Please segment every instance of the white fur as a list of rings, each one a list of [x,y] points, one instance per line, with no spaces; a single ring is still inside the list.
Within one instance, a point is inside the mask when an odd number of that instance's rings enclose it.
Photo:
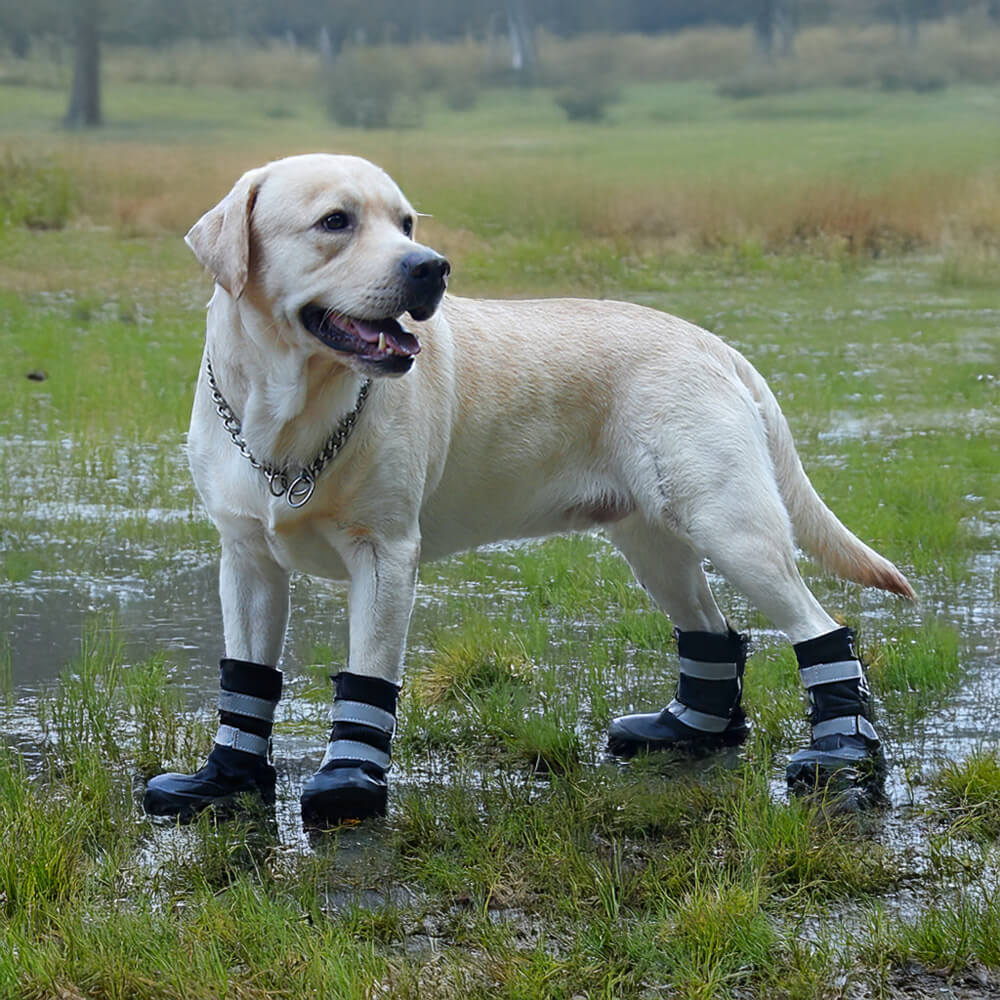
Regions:
[[[193,477],[223,540],[220,581],[227,656],[273,665],[279,658],[287,620],[290,571],[349,579],[350,671],[400,681],[418,562],[500,539],[536,537],[602,523],[656,602],[681,630],[725,631],[727,624],[709,589],[701,563],[706,557],[795,643],[838,627],[803,584],[796,567],[794,538],[837,574],[912,597],[903,575],[844,528],[816,495],[798,462],[788,427],[769,388],[748,362],[716,337],[678,318],[634,305],[590,300],[477,301],[447,296],[434,316],[422,324],[400,317],[423,345],[410,372],[398,378],[377,378],[350,442],[321,477],[311,502],[297,511],[270,495],[266,483],[234,446],[215,411],[204,373],[200,373],[188,442]],[[226,199],[194,225],[187,242],[218,281],[208,312],[206,347],[222,392],[242,421],[245,438],[255,457],[276,464],[307,465],[357,397],[364,370],[356,358],[327,348],[300,325],[297,312],[309,301],[367,319],[401,314],[398,259],[416,247],[399,221],[414,212],[395,184],[377,167],[353,157],[314,155],[279,160],[243,176]],[[349,233],[325,233],[314,224],[326,213],[347,207],[359,220]]]

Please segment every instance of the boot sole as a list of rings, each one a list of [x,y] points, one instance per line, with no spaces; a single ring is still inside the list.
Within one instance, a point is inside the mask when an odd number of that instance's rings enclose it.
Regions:
[[[245,789],[228,795],[211,798],[195,797],[183,799],[177,795],[157,794],[155,790],[147,790],[143,798],[143,808],[146,814],[154,818],[190,822],[207,809],[212,809],[221,817],[254,811],[262,806],[266,808],[274,807],[275,801],[275,789],[259,789]]]
[[[626,737],[610,737],[608,743],[608,752],[613,755],[628,759],[644,752],[671,751],[691,756],[698,756],[741,745],[746,742],[752,727],[749,723],[723,731],[718,734],[709,734],[692,740],[633,740]]]
[[[802,795],[822,793],[835,795],[858,791],[878,797],[881,793],[888,767],[883,754],[861,756],[854,758],[818,751],[810,754],[806,750],[798,760],[793,758],[786,766],[786,784],[791,794]]]
[[[385,816],[387,809],[387,789],[378,794],[359,788],[336,788],[321,791],[302,797],[300,801],[303,822],[305,826],[316,829],[327,828],[340,825],[346,822],[358,821]]]
[[[384,780],[378,781],[358,766],[334,767],[318,772],[309,779],[300,798],[301,811],[304,825],[315,829],[333,827],[349,821],[359,821],[386,815],[388,788]]]

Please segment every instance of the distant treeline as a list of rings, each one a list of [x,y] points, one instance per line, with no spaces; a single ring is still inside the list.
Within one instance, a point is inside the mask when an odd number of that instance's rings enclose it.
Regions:
[[[264,41],[276,37],[307,46],[329,45],[334,53],[348,43],[404,43],[421,40],[446,41],[468,37],[480,40],[542,30],[567,38],[590,33],[661,33],[705,25],[754,26],[758,34],[793,31],[798,27],[832,22],[866,24],[876,20],[891,21],[910,33],[922,19],[952,16],[977,7],[1000,19],[1000,0],[427,0],[425,0],[100,0],[86,4],[95,7],[105,41],[145,45],[163,44],[186,38],[212,39],[234,37]],[[80,9],[80,0],[0,0],[0,32],[14,54],[25,55],[35,40],[62,30],[68,31]]]

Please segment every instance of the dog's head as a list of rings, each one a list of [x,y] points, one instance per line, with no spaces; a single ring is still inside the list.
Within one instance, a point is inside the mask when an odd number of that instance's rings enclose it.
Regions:
[[[186,242],[222,288],[235,299],[243,297],[271,318],[278,336],[289,336],[311,349],[330,350],[340,361],[365,374],[404,374],[421,348],[417,337],[398,321],[406,313],[419,322],[432,316],[445,292],[450,266],[445,258],[414,240],[416,212],[390,177],[377,166],[357,157],[314,154],[280,160],[246,173],[222,202],[203,216],[186,235]]]

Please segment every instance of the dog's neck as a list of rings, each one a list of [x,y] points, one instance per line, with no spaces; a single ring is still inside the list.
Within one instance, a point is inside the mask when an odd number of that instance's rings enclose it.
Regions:
[[[313,460],[338,422],[355,407],[364,378],[322,354],[304,351],[248,302],[236,301],[218,286],[209,305],[207,349],[221,393],[241,422],[243,439],[257,459],[279,467],[287,464],[304,466]]]

